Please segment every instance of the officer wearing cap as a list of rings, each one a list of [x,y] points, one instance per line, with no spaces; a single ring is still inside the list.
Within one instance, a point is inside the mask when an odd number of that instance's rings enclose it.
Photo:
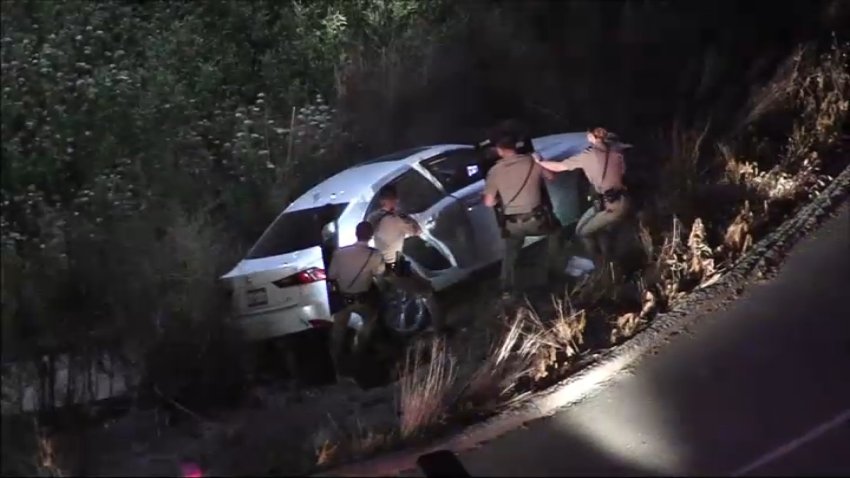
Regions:
[[[415,294],[423,298],[430,314],[434,328],[440,332],[450,332],[443,320],[442,312],[430,286],[419,277],[404,270],[404,261],[401,253],[405,238],[421,234],[421,227],[411,218],[401,213],[398,209],[399,199],[397,189],[392,185],[385,185],[377,193],[380,209],[369,215],[367,219],[375,228],[375,246],[382,255],[387,265],[387,270],[384,277],[388,283],[395,287]]]
[[[576,233],[597,265],[605,264],[609,256],[609,245],[604,235],[624,218],[629,209],[629,200],[623,181],[625,166],[623,155],[614,135],[601,126],[588,132],[587,137],[590,144],[583,152],[561,161],[545,161],[537,152],[533,155],[536,162],[543,168],[552,172],[557,172],[582,169],[595,192],[591,206],[580,219],[576,227]]]
[[[537,165],[530,155],[517,153],[517,145],[520,139],[518,133],[511,128],[501,127],[492,142],[499,157],[496,163],[487,173],[484,192],[484,204],[494,208],[500,201],[504,216],[504,224],[505,254],[502,263],[500,278],[503,297],[508,297],[515,289],[515,268],[518,257],[527,236],[547,235],[547,267],[552,275],[554,265],[551,259],[556,251],[557,239],[555,234],[550,234],[542,195],[543,179],[552,180],[552,174]]]
[[[376,249],[369,247],[368,243],[373,237],[373,227],[369,222],[363,221],[356,226],[357,243],[335,250],[328,271],[328,280],[332,282],[342,302],[340,310],[333,314],[333,325],[331,337],[331,353],[338,372],[340,368],[340,358],[343,350],[348,324],[354,311],[363,318],[363,325],[358,333],[357,344],[358,348],[369,339],[377,323],[377,305],[371,294],[374,290],[375,280],[384,273],[386,266],[382,255]]]

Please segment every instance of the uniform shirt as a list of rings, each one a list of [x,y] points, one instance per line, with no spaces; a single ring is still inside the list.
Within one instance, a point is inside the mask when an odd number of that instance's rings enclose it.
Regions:
[[[328,273],[328,278],[337,282],[340,292],[347,294],[357,294],[367,292],[372,285],[374,277],[384,274],[385,264],[380,253],[363,242],[358,242],[353,245],[338,249],[333,253]]]
[[[608,155],[608,164],[605,172],[606,150],[604,145],[591,145],[581,153],[561,161],[570,170],[582,168],[588,180],[598,193],[602,193],[607,190],[623,188],[622,178],[625,172],[625,164],[622,153],[613,148]]]
[[[534,162],[530,155],[516,155],[500,159],[489,171],[486,178],[484,194],[489,195],[499,194],[504,208],[504,215],[522,214],[530,212],[541,204],[541,188],[542,168]]]
[[[378,210],[371,214],[367,220],[373,224],[375,246],[382,255],[385,263],[394,263],[398,252],[402,250],[405,238],[416,234],[417,228],[414,222],[410,219],[404,218],[393,212],[389,212],[382,210]]]

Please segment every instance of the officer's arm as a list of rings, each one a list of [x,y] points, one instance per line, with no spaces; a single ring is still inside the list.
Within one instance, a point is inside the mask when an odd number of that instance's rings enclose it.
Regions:
[[[496,198],[498,190],[490,174],[491,170],[486,177],[485,184],[485,188],[483,194],[483,202],[486,206],[490,207],[494,207],[497,202]]]
[[[583,168],[584,159],[585,153],[583,152],[562,161],[544,161],[538,153],[533,153],[533,156],[536,162],[545,170],[553,172],[560,172]]]

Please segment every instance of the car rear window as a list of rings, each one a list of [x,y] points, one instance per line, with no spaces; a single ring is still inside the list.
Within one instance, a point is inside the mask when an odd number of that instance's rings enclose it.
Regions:
[[[345,208],[348,203],[323,206],[284,213],[275,220],[246,255],[246,259],[254,259],[279,255],[303,250],[322,245],[322,229],[324,225],[337,219]]]

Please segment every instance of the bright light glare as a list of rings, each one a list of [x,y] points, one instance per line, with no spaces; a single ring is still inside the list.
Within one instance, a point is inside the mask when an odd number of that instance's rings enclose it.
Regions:
[[[675,417],[666,416],[663,409],[664,400],[645,387],[638,387],[638,391],[622,405],[608,408],[604,404],[595,406],[579,406],[564,411],[553,417],[556,422],[572,432],[577,432],[585,436],[590,442],[627,463],[632,463],[646,471],[667,475],[681,473],[683,450],[674,431],[677,424]],[[616,377],[634,357],[628,354],[615,361],[589,373],[561,391],[550,397],[551,403],[569,404],[580,400],[600,390],[603,385]]]

